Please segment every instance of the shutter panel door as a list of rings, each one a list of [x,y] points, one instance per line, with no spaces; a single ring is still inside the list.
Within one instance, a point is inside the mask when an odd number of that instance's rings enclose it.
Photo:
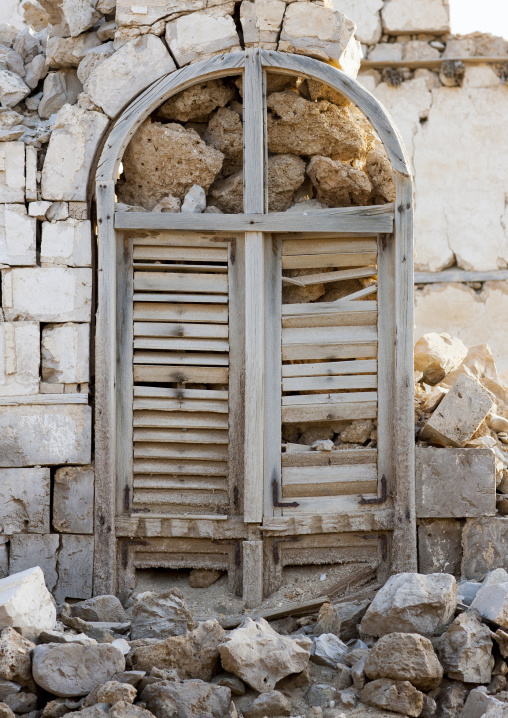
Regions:
[[[227,514],[229,509],[228,470],[228,398],[229,344],[228,308],[228,244],[215,241],[211,235],[166,232],[133,239],[133,374],[134,386],[133,409],[133,511],[164,515]]]
[[[335,435],[352,421],[377,419],[377,357],[378,341],[376,288],[377,258],[377,237],[343,239],[328,237],[282,238],[283,287],[301,287],[296,302],[282,304],[282,425],[311,425],[323,427],[323,438],[327,439],[331,430]],[[283,516],[298,513],[347,513],[357,511],[361,498],[376,498],[378,489],[377,449],[340,443],[331,451],[315,451],[304,445],[289,445],[282,457],[282,494]],[[322,302],[327,296],[340,298]]]

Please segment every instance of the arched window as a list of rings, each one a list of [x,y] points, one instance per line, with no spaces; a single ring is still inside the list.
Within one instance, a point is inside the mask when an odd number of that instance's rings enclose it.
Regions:
[[[416,570],[412,346],[412,187],[409,166],[398,134],[382,106],[359,84],[335,68],[306,57],[256,49],[213,58],[179,70],[153,84],[130,105],[115,124],[105,144],[97,172],[97,203],[99,262],[96,362],[96,591],[113,591],[118,568],[119,590],[127,590],[137,567],[217,568],[228,572],[231,586],[253,606],[279,585],[286,565],[358,562],[368,571]],[[143,169],[127,146],[143,123],[161,105],[193,85],[223,78],[241,89],[243,107],[235,107],[243,122],[243,152],[234,157],[233,169],[209,190],[207,212],[115,211],[115,189],[123,158],[142,185]],[[322,158],[318,150],[293,150],[290,120],[280,131],[284,103],[297,103],[304,82],[353,103],[369,122],[371,136],[383,144],[393,171],[395,202],[377,203],[376,191],[361,184],[363,176],[341,147]],[[326,183],[329,172],[353,172],[347,201],[337,199]],[[300,172],[300,202],[286,211],[294,196],[291,175]],[[129,193],[118,184],[120,199]],[[311,194],[305,195],[303,172]]]

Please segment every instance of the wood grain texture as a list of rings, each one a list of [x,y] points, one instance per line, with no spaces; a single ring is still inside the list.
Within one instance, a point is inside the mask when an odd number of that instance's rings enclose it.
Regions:
[[[377,364],[376,360],[368,360],[363,360],[332,362],[322,362],[314,364],[305,363],[291,364],[287,364],[282,367],[282,377],[332,376],[365,373],[375,373],[377,370]]]
[[[288,256],[284,256],[282,260],[282,269],[315,268],[356,267],[371,265],[375,265],[377,254],[373,252],[344,252],[333,254],[304,254]]]
[[[353,390],[362,389],[376,389],[378,384],[376,375],[350,375],[346,376],[329,376],[307,377],[296,377],[283,379],[282,386],[284,392],[294,391],[299,392],[324,390],[333,391]]]
[[[288,235],[287,238],[282,238],[282,257],[286,258],[291,256],[342,253],[377,252],[377,241],[375,237],[353,238],[348,238],[328,237],[318,234],[313,236],[310,234],[304,235],[298,234],[298,238],[291,238],[296,235]]]
[[[371,402],[366,403],[320,404],[303,404],[299,405],[283,406],[282,413],[282,419],[283,423],[296,423],[337,421],[363,419],[375,419],[377,416],[377,403]]]

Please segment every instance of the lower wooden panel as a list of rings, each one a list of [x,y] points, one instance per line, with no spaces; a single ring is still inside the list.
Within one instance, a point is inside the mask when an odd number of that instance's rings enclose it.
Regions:
[[[377,403],[373,402],[368,402],[364,403],[323,404],[315,405],[304,404],[289,406],[283,406],[282,411],[282,419],[283,423],[299,423],[333,421],[364,419],[375,419],[377,415]]]

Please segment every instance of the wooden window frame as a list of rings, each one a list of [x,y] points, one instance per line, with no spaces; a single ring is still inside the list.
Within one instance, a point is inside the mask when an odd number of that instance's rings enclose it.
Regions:
[[[131,102],[112,127],[99,160],[96,178],[98,245],[98,305],[96,329],[96,399],[95,430],[96,446],[94,594],[115,593],[117,551],[115,526],[117,474],[124,471],[118,422],[125,413],[130,389],[117,347],[117,303],[127,301],[124,282],[131,270],[121,230],[187,230],[245,234],[242,287],[245,294],[242,340],[245,355],[242,470],[245,480],[244,522],[261,524],[271,508],[271,484],[274,471],[280,471],[280,450],[264,438],[272,433],[280,415],[280,351],[276,351],[279,327],[265,335],[266,317],[273,316],[278,273],[270,232],[331,232],[351,236],[369,233],[379,236],[379,273],[385,278],[379,288],[379,389],[378,424],[386,429],[380,432],[379,475],[387,477],[392,504],[392,571],[413,571],[417,569],[414,482],[413,359],[413,200],[411,170],[399,133],[383,106],[355,80],[329,65],[307,57],[257,49],[223,55],[184,67],[158,80]],[[124,150],[143,121],[163,102],[196,83],[243,73],[244,87],[244,213],[235,215],[148,213],[114,213],[115,185]],[[369,119],[384,145],[393,168],[396,191],[395,204],[310,211],[303,214],[267,213],[266,160],[266,71],[319,80],[349,98]],[[253,559],[262,557],[262,541],[245,541]],[[259,297],[259,285],[265,285],[264,299]]]

